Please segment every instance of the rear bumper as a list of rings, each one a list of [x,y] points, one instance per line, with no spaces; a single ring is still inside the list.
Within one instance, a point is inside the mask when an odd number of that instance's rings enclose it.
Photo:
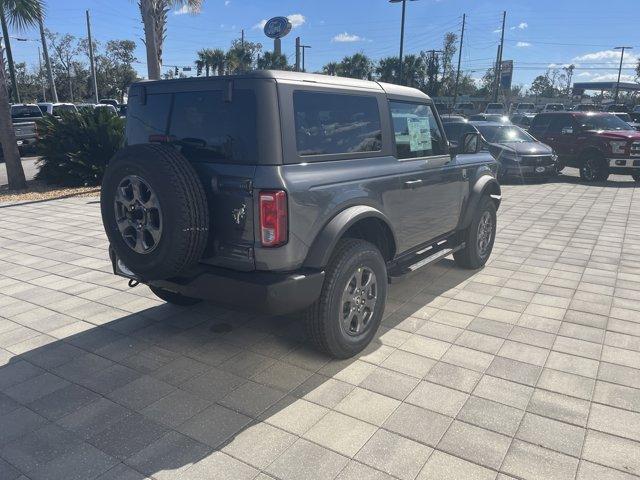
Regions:
[[[147,283],[151,286],[158,287],[187,296],[201,299],[229,307],[272,315],[279,315],[299,311],[309,306],[319,298],[324,279],[325,271],[309,270],[302,270],[284,273],[274,272],[242,272],[200,264],[186,275],[165,280],[155,280]],[[115,274],[127,278],[135,278],[122,272],[118,267],[112,249],[109,250],[110,256]]]

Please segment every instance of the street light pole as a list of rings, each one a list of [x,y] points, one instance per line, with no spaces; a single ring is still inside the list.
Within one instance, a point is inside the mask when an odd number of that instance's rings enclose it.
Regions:
[[[404,34],[405,24],[406,2],[408,0],[389,0],[390,3],[402,3],[401,29],[400,38],[399,63],[399,83],[402,84],[403,82],[403,52]]]
[[[621,72],[622,69],[625,50],[634,48],[630,46],[620,46],[613,49],[617,50],[621,50],[621,55],[618,74],[616,86],[615,90],[614,103],[615,104],[617,104],[618,100],[620,84]]]
[[[300,45],[300,49],[302,50],[302,71],[305,72],[306,72],[305,63],[305,51],[307,48],[311,48],[311,46],[307,45]]]
[[[460,40],[460,46],[459,46],[457,70],[455,85],[454,94],[454,100],[453,104],[454,108],[457,102],[459,83],[460,74],[461,66],[461,60],[465,28],[466,18],[466,14],[463,14],[462,21],[462,26]]]
[[[53,75],[46,41],[44,27],[42,17],[42,12],[38,17],[39,27],[43,51],[44,58],[45,62],[49,84],[50,91],[52,98],[52,102],[56,103],[58,102],[58,98]]]

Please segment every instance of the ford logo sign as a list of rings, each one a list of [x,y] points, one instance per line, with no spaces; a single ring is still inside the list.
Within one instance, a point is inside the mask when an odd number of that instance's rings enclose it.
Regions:
[[[292,25],[288,18],[279,16],[281,17],[274,17],[267,21],[264,27],[264,32],[267,37],[275,39],[284,37],[291,31]]]

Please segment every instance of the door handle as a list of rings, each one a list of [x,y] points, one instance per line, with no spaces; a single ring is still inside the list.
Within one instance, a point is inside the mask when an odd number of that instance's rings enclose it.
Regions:
[[[416,179],[418,180],[413,180],[404,182],[404,188],[416,188],[420,186],[423,182],[421,179]]]

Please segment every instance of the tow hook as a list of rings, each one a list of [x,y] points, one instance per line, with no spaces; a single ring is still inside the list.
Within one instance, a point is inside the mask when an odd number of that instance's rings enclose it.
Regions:
[[[138,284],[139,286],[139,281],[138,281],[134,279],[129,279],[128,284],[128,286],[131,288],[135,288]]]

